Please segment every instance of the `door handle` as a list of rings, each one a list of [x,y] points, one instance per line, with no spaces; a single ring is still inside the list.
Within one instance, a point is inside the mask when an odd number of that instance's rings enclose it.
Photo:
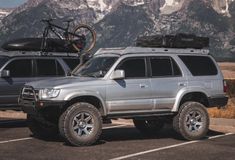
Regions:
[[[178,86],[183,87],[187,86],[186,85],[186,83],[182,82],[180,82],[179,81]]]
[[[149,86],[145,84],[140,84],[140,86],[139,84],[140,88],[147,88]]]

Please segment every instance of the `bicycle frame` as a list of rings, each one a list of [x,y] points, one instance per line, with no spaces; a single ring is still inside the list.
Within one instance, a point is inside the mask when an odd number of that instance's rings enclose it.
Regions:
[[[82,36],[75,34],[69,31],[70,23],[68,23],[66,28],[61,27],[50,22],[47,22],[47,25],[44,30],[43,37],[43,38],[47,38],[47,37],[49,33],[49,31],[50,31],[56,35],[56,36],[62,40],[67,40],[69,39],[69,35],[79,37],[77,38],[82,38]],[[64,33],[63,31],[64,35],[62,35],[55,29],[58,29],[64,31]]]

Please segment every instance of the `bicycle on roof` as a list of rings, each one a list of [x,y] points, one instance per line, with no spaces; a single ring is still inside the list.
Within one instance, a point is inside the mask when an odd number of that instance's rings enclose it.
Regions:
[[[53,21],[54,19],[49,18],[51,19],[43,19],[42,22],[46,24],[46,27],[44,29],[42,41],[41,46],[41,50],[43,51],[48,47],[47,40],[49,37],[50,33],[52,33],[61,40],[64,40],[66,46],[72,46],[76,51],[81,52],[88,52],[95,46],[96,38],[96,33],[92,27],[88,25],[84,24],[81,24],[76,27],[75,28],[73,31],[70,31],[70,25],[73,20],[74,19],[69,19],[65,21],[67,24],[65,28],[60,26],[53,23]]]

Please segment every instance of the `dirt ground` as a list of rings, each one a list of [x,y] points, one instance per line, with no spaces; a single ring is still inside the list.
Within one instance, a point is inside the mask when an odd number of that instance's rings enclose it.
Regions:
[[[235,79],[235,63],[229,62],[221,62],[223,63],[219,63],[219,65],[221,69],[225,79]]]

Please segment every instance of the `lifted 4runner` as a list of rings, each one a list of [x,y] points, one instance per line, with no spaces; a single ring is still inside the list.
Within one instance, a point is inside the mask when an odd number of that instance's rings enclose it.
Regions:
[[[23,111],[27,113],[27,118],[30,129],[35,136],[52,136],[58,133],[70,143],[77,146],[94,144],[100,136],[102,131],[102,120],[116,118],[125,118],[132,119],[137,129],[146,134],[155,133],[161,129],[167,121],[171,120],[175,130],[187,140],[192,140],[199,139],[205,136],[208,130],[209,124],[209,120],[207,108],[216,106],[221,107],[226,105],[228,100],[225,93],[227,88],[221,72],[214,59],[209,55],[209,51],[204,49],[189,49],[157,48],[128,47],[126,48],[120,48],[100,49],[85,65],[74,71],[72,77],[59,78],[29,83],[25,85],[19,98]]]

